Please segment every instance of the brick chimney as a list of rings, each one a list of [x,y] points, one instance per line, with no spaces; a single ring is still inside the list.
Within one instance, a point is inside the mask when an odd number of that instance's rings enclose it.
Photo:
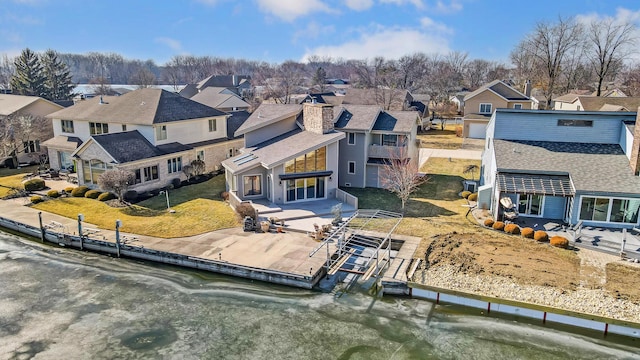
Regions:
[[[322,104],[314,102],[306,103],[303,104],[303,123],[305,130],[319,134],[324,134],[334,130],[333,117],[333,105],[329,104]]]
[[[634,175],[638,175],[640,171],[640,107],[636,116],[636,120],[634,128],[633,141],[630,159],[630,164]]]

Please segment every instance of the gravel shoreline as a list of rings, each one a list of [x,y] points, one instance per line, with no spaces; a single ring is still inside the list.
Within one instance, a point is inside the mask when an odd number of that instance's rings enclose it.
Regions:
[[[461,274],[456,267],[448,265],[440,265],[426,270],[417,270],[414,275],[414,280],[425,285],[472,293],[479,295],[531,303],[539,305],[554,307],[566,310],[640,323],[640,304],[621,299],[617,299],[601,289],[588,289],[580,288],[576,290],[565,290],[549,286],[527,285],[521,285],[508,278],[496,276]]]

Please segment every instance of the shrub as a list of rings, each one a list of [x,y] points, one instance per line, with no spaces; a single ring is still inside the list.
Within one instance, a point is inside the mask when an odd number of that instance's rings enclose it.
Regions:
[[[240,217],[242,219],[243,219],[247,216],[249,216],[254,219],[255,222],[256,218],[256,215],[255,210],[251,204],[249,203],[242,203],[237,206],[236,207],[236,211]]]
[[[41,197],[43,196],[36,195],[35,196],[31,196],[30,200],[32,204],[36,204],[44,201],[45,200]]]
[[[552,236],[550,240],[550,244],[553,246],[566,249],[568,248],[569,242],[565,237],[559,236]]]
[[[224,192],[221,192],[220,196],[224,201],[228,201],[229,200],[229,196],[230,196],[228,192],[226,191],[222,191]]]
[[[171,184],[175,190],[181,186],[181,179],[179,178],[174,178],[172,179],[171,180]]]
[[[56,190],[50,190],[47,192],[47,196],[51,198],[56,198],[60,196],[60,193]]]
[[[484,226],[491,227],[494,225],[494,220],[490,218],[489,218],[484,221]]]
[[[504,231],[505,224],[503,223],[505,222],[497,221],[492,225],[493,229],[502,231],[503,229]]]
[[[100,201],[106,201],[111,200],[116,198],[115,194],[114,194],[110,192],[103,192],[96,198]]]
[[[70,194],[74,189],[74,187],[66,187],[64,190],[65,193]]]
[[[521,235],[526,238],[533,239],[534,237],[534,229],[530,228],[531,227],[527,227],[522,229],[521,230]]]
[[[467,198],[467,200],[472,201],[477,201],[478,195],[477,193],[474,193],[470,194]]]
[[[541,230],[537,230],[534,234],[534,238],[535,240],[540,242],[544,242],[548,241],[548,235],[545,231]]]
[[[138,192],[135,190],[129,190],[125,192],[123,198],[128,201],[132,201],[137,199],[138,197]]]
[[[461,193],[461,197],[467,199],[471,193],[470,191],[464,191]]]
[[[101,191],[97,190],[90,190],[86,192],[84,196],[86,197],[84,198],[97,199],[98,197],[101,193]]]
[[[87,186],[79,186],[72,190],[71,195],[74,197],[84,197],[86,192],[90,190],[89,189]]]
[[[35,178],[24,182],[23,185],[25,190],[28,191],[36,191],[43,190],[45,187],[45,181],[39,178]]]
[[[515,224],[507,224],[506,226],[505,224],[504,231],[507,233],[515,235],[519,235],[521,232],[521,230],[519,226]]]

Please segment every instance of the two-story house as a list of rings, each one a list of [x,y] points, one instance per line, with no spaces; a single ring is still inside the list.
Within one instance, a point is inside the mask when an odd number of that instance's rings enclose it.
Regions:
[[[183,178],[182,167],[196,159],[204,160],[207,172],[219,168],[221,161],[235,154],[238,148],[242,146],[242,140],[233,137],[228,114],[170,92],[158,89],[140,89],[118,97],[99,97],[79,102],[75,105],[49,115],[53,122],[54,138],[47,141],[51,167],[55,169],[70,169],[76,167],[80,184],[97,186],[99,175],[108,169],[115,167],[133,171],[136,176],[135,190],[144,190],[166,186],[174,178]],[[236,128],[242,124],[235,123]]]
[[[585,95],[579,95],[571,93],[554,99],[554,110],[597,111],[635,111],[640,105],[640,97],[613,97]]]
[[[265,199],[278,204],[299,201],[306,201],[333,197],[338,186],[355,187],[380,187],[379,169],[393,158],[402,158],[408,161],[417,161],[418,153],[416,134],[420,118],[417,111],[383,111],[379,106],[363,105],[335,105],[310,102],[301,104],[262,104],[238,130],[236,134],[244,135],[245,147],[240,150],[241,154],[223,162],[227,175],[227,188],[241,200]]]
[[[500,203],[501,199],[507,197],[517,206],[519,216],[550,219],[574,225],[581,221],[587,226],[622,228],[631,228],[639,225],[640,199],[640,122],[635,112],[597,112],[548,110],[538,111],[507,109],[498,109],[492,117],[487,129],[487,136],[482,160],[481,181],[478,199],[480,206],[490,209],[496,219],[501,219],[503,214]]]
[[[529,96],[518,91],[500,80],[495,80],[464,96],[463,137],[485,139],[486,128],[490,118],[496,109],[502,108],[523,109],[536,109],[535,103]],[[524,93],[529,93],[528,88]],[[531,84],[527,83],[528,87]]]
[[[347,134],[345,139],[340,141],[339,185],[346,187],[381,187],[380,175],[380,167],[385,165],[393,158],[402,158],[413,161],[418,161],[417,130],[421,120],[420,114],[416,111],[384,111],[380,107],[367,105],[344,105],[337,108],[336,115],[335,128]]]
[[[2,156],[10,156],[15,149],[15,158],[20,163],[26,163],[38,161],[31,156],[40,153],[42,143],[53,135],[53,131],[50,122],[44,117],[49,114],[64,108],[64,107],[43,98],[34,96],[29,96],[5,94],[0,94],[0,119],[2,127],[9,126],[13,128],[6,131],[12,131],[14,144],[4,144]],[[19,119],[24,116],[27,120]]]

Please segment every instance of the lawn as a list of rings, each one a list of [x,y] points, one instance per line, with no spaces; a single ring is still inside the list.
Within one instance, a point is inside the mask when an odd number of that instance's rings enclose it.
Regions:
[[[456,136],[456,128],[462,125],[448,124],[445,126],[445,130],[440,130],[440,124],[423,133],[418,134],[417,138],[421,141],[421,148],[451,149],[460,149],[464,138]]]
[[[462,174],[467,165],[475,165],[480,166],[480,162],[476,160],[438,158],[430,158],[423,166],[421,170],[427,174],[428,180],[412,196],[406,204],[405,215],[397,231],[398,233],[426,238],[455,231],[460,232],[474,231],[479,229],[471,218],[467,219],[466,215],[468,208],[463,206],[468,203],[458,195],[462,190],[462,180],[470,178],[470,174]],[[360,208],[383,209],[402,213],[401,202],[397,196],[383,189],[368,188],[364,189],[349,188],[344,190],[358,197]]]
[[[96,200],[84,198],[62,198],[50,200],[33,206],[35,208],[75,219],[80,212],[85,216],[85,221],[106,229],[114,229],[116,220],[120,219],[123,223],[121,230],[126,232],[164,238],[190,236],[220,229],[238,226],[236,215],[229,205],[222,200],[219,195],[224,189],[224,176],[216,176],[210,180],[202,183],[171,190],[169,195],[171,207],[176,213],[168,213],[166,205],[166,199],[164,193],[129,207],[121,208],[115,208]]]

